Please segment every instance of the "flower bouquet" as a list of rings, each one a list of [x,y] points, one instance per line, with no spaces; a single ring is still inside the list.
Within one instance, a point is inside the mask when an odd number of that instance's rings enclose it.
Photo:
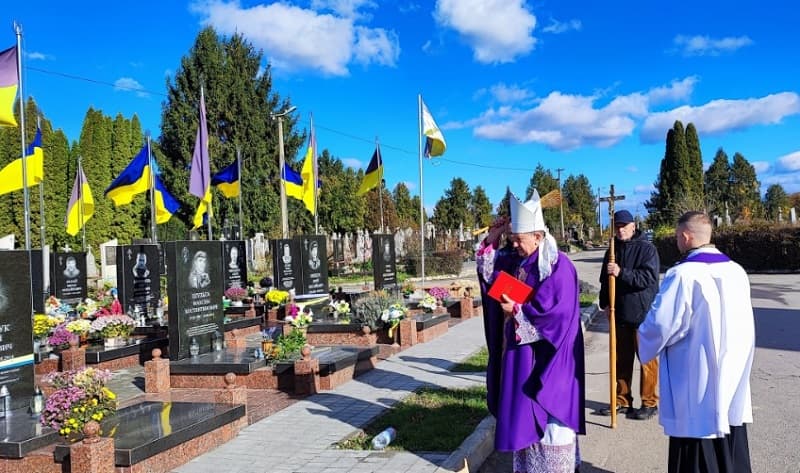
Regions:
[[[437,307],[438,303],[435,297],[430,294],[425,294],[418,304],[420,308],[421,308],[427,313],[432,313]]]
[[[51,315],[39,314],[35,314],[33,318],[33,334],[34,338],[41,339],[49,335],[52,330],[59,324],[59,319]]]
[[[246,289],[238,287],[232,287],[227,289],[224,293],[225,297],[233,301],[240,301],[249,295]]]
[[[70,332],[79,337],[82,343],[84,343],[91,329],[91,321],[84,319],[79,319],[68,322],[66,325],[66,330]]]
[[[120,339],[125,339],[130,336],[135,326],[135,321],[130,317],[123,314],[99,317],[91,323],[91,331],[99,334],[104,339],[106,346],[110,346],[121,345],[127,343]]]
[[[406,297],[408,297],[415,292],[416,288],[413,282],[409,281],[407,281],[402,284],[401,289],[402,294]]]
[[[56,389],[47,399],[40,421],[42,425],[48,426],[58,431],[60,435],[71,441],[79,440],[84,426],[89,421],[99,422],[116,411],[116,395],[106,387],[106,383],[111,379],[111,371],[88,368],[79,371],[55,372],[45,375],[43,381],[52,384]]]
[[[53,347],[60,349],[65,349],[69,347],[69,343],[71,339],[72,339],[76,336],[66,328],[66,323],[62,322],[56,326],[48,338],[48,344]]]
[[[297,328],[305,328],[313,321],[313,317],[309,314],[304,312],[300,312],[295,316],[287,315],[285,320],[290,323]]]
[[[289,292],[275,289],[272,289],[267,292],[266,297],[268,303],[272,306],[277,306],[286,303],[289,297]]]
[[[400,320],[406,317],[408,313],[408,309],[401,303],[393,303],[386,309],[385,309],[381,315],[381,319],[385,324],[389,326],[388,334],[390,338],[393,338],[394,331],[398,327]]]
[[[337,320],[341,317],[348,317],[351,311],[350,304],[346,301],[332,301],[330,304],[330,308],[332,312],[334,319]]]
[[[443,301],[449,297],[450,297],[450,292],[448,289],[441,287],[432,287],[426,291],[438,301]]]

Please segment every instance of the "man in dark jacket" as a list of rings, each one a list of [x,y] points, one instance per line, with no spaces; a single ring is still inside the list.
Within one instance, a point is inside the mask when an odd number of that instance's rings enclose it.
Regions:
[[[658,398],[658,359],[642,364],[640,372],[640,393],[642,404],[639,410],[633,409],[633,398],[631,388],[634,360],[638,348],[637,329],[644,319],[658,290],[659,276],[659,257],[655,248],[636,227],[632,215],[626,210],[619,210],[614,215],[615,233],[615,263],[609,263],[609,251],[605,254],[601,277],[600,307],[608,311],[609,295],[608,287],[609,275],[616,276],[615,307],[616,337],[617,411],[635,419],[646,420],[657,414]],[[610,408],[604,408],[597,412],[601,415],[610,415]]]

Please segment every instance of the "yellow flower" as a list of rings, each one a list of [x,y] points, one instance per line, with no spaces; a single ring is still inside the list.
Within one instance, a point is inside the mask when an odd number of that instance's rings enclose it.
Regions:
[[[116,399],[116,396],[112,391],[105,387],[103,387],[102,390],[103,392],[106,396],[107,397],[112,400]]]
[[[86,407],[85,406],[81,406],[80,408],[80,412],[84,412],[86,411]]]
[[[100,421],[103,417],[103,413],[102,412],[98,412],[97,415],[98,416],[96,420]]]
[[[95,406],[99,403],[98,402],[97,398],[92,398],[91,402],[93,406]]]
[[[72,411],[77,413],[78,411],[78,407],[74,407],[72,410]]]
[[[69,427],[66,427],[62,430],[64,430],[64,434],[69,434],[71,431]]]

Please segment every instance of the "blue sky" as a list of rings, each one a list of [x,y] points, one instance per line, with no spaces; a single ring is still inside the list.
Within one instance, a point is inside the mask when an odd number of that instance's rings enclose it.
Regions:
[[[675,119],[694,123],[699,131],[704,162],[707,166],[720,146],[731,156],[740,151],[756,168],[764,192],[771,183],[781,183],[788,192],[800,192],[800,51],[797,33],[800,11],[784,1],[702,2],[459,0],[314,0],[277,2],[172,0],[115,3],[84,1],[41,3],[16,1],[9,9],[7,43],[14,44],[10,21],[20,21],[24,32],[25,94],[34,96],[54,124],[76,141],[86,109],[91,105],[109,114],[139,115],[144,127],[157,136],[166,78],[175,71],[201,28],[210,24],[223,34],[242,33],[272,64],[274,90],[292,99],[304,127],[313,113],[319,149],[326,148],[350,166],[365,168],[379,138],[389,187],[405,181],[414,194],[419,194],[417,94],[421,94],[448,142],[444,159],[424,163],[424,202],[430,209],[455,176],[484,187],[495,206],[508,186],[519,195],[524,193],[537,162],[554,171],[563,167],[563,175],[582,174],[605,196],[611,183],[627,199],[619,205],[642,214],[664,153],[664,136]]]

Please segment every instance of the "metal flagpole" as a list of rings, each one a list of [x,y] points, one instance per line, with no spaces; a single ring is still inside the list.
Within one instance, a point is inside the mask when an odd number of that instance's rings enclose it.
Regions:
[[[422,103],[421,94],[418,94],[418,113],[419,125],[418,148],[419,166],[420,192],[420,252],[421,286],[424,290],[425,276],[425,238],[424,217],[423,174],[422,147],[423,124],[422,121]]]
[[[22,72],[22,44],[21,46],[22,30],[21,25],[15,22],[14,27],[17,40],[17,57],[19,94],[20,125],[22,156],[21,160],[22,166],[22,178],[24,202],[24,221],[25,243],[25,250],[31,250],[30,231],[30,207],[27,172],[26,157],[26,144],[25,123],[24,102]]]
[[[155,205],[155,171],[154,160],[151,153],[151,140],[149,132],[146,136],[147,143],[148,165],[150,176],[150,180],[149,184],[150,190],[149,194],[150,198],[151,235],[152,243],[157,243],[157,227]]]
[[[317,154],[316,139],[313,124],[313,112],[310,116],[310,122],[311,136],[309,145],[312,150],[312,189],[314,201],[314,216],[315,234],[319,234],[319,228],[318,215],[319,211],[318,202],[318,192],[317,185],[319,177],[318,176]]]
[[[79,214],[79,221],[81,225],[82,233],[82,251],[86,252],[86,236],[84,216],[83,186],[82,175],[83,177],[82,164],[82,157],[78,155],[78,192]]]
[[[379,144],[379,140],[376,135],[375,141],[376,145],[376,149],[375,153],[378,160],[378,165],[381,170],[379,178],[378,187],[378,191],[380,214],[380,233],[383,234],[384,232],[384,216],[382,198],[383,178],[382,157],[380,154]]]
[[[243,225],[242,197],[243,189],[243,181],[241,161],[241,152],[239,147],[237,146],[236,153],[237,151],[237,171],[239,183],[238,204],[239,231],[239,239],[243,239],[244,232]]]
[[[44,191],[43,180],[39,182],[40,218],[40,247],[44,249],[46,238],[46,225],[45,214]],[[37,115],[37,130],[41,132],[41,117]]]

